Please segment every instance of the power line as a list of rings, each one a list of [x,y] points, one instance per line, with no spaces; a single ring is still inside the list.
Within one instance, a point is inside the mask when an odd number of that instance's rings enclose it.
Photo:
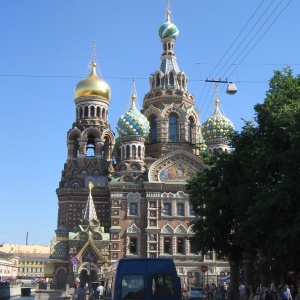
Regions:
[[[288,6],[292,1],[293,0],[290,0],[280,13],[275,19],[269,26],[257,41],[252,47],[246,54],[239,64],[238,63],[232,72],[231,72],[229,76],[237,69],[237,67],[241,65],[241,64],[250,53],[253,49],[259,42],[267,32],[270,28],[275,22]]]

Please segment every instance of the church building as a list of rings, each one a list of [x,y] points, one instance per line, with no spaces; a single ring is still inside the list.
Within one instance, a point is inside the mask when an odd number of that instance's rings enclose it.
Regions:
[[[231,121],[221,114],[218,105],[218,99],[215,100],[215,109],[211,117],[201,125],[193,94],[188,91],[188,77],[178,66],[175,51],[175,44],[179,31],[176,25],[172,23],[169,9],[167,9],[165,22],[158,29],[163,51],[160,57],[160,66],[149,78],[150,85],[144,96],[142,110],[137,109],[135,85],[133,80],[131,98],[131,107],[120,117],[116,128],[118,137],[110,126],[108,118],[111,92],[109,84],[97,75],[97,61],[93,59],[89,76],[78,83],[75,88],[75,101],[76,111],[75,120],[67,134],[67,156],[57,191],[59,209],[57,227],[51,248],[49,276],[57,287],[64,287],[66,283],[73,284],[75,277],[85,282],[93,282],[105,277],[105,272],[110,265],[121,258],[144,257],[168,257],[174,260],[182,284],[203,285],[204,281],[216,282],[219,277],[229,272],[228,261],[217,261],[213,253],[208,253],[203,257],[192,250],[189,239],[193,234],[190,223],[195,217],[186,188],[186,182],[196,172],[207,168],[201,157],[204,151],[210,154],[217,150],[230,150],[226,135],[233,127]],[[207,273],[201,272],[201,265],[206,265],[208,269]]]

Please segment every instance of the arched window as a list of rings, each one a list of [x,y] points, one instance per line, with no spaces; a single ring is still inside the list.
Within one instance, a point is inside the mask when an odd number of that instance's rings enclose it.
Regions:
[[[100,117],[100,107],[98,105],[97,110],[97,117]]]
[[[156,86],[159,87],[161,83],[160,82],[160,77],[158,74],[156,77]]]
[[[95,115],[95,107],[93,106],[91,106],[91,117],[94,117]]]
[[[136,159],[136,145],[133,145],[132,148],[132,158],[135,159]]]
[[[126,158],[129,159],[130,157],[130,147],[128,144],[126,147]]]
[[[156,118],[154,115],[151,119],[150,126],[150,141],[152,142],[156,142],[157,140],[157,123]]]
[[[176,141],[177,139],[177,119],[175,115],[170,115],[169,120],[169,140],[172,141]]]
[[[95,148],[94,137],[88,137],[88,140],[86,148],[86,156],[89,157],[94,157],[95,155]]]
[[[88,116],[88,108],[86,105],[84,108],[84,117],[87,118]]]

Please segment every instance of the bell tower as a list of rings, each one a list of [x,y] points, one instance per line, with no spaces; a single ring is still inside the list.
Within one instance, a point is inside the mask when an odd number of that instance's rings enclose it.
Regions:
[[[67,159],[63,169],[59,187],[56,191],[58,198],[59,209],[58,212],[58,229],[61,225],[71,232],[77,227],[83,211],[89,191],[89,183],[94,184],[93,197],[97,214],[102,226],[108,231],[110,225],[109,216],[109,196],[106,189],[110,172],[113,170],[112,155],[115,139],[114,134],[111,130],[108,121],[108,113],[111,93],[109,85],[97,75],[96,48],[94,43],[94,51],[92,60],[90,64],[91,71],[89,76],[78,83],[75,88],[75,98],[76,112],[75,121],[67,134],[67,149],[68,147]]]
[[[188,79],[185,73],[179,69],[176,56],[174,50],[176,38],[178,37],[179,31],[176,25],[171,22],[170,17],[170,10],[167,6],[166,17],[166,21],[159,28],[158,33],[162,43],[163,51],[160,58],[161,62],[159,69],[150,75],[150,91],[145,95],[143,105],[143,112],[150,124],[150,131],[146,145],[146,157],[154,159],[158,158],[172,151],[181,149],[199,155],[200,139],[200,126],[199,113],[194,107],[195,103],[194,96],[188,92],[187,84]]]

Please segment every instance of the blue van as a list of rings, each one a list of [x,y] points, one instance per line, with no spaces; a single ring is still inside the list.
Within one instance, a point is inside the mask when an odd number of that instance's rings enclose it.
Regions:
[[[181,289],[180,280],[177,274],[173,260],[168,258],[124,258],[115,263],[105,275],[103,300],[140,299],[144,300],[148,299],[155,300],[161,299],[168,300],[181,300]]]

